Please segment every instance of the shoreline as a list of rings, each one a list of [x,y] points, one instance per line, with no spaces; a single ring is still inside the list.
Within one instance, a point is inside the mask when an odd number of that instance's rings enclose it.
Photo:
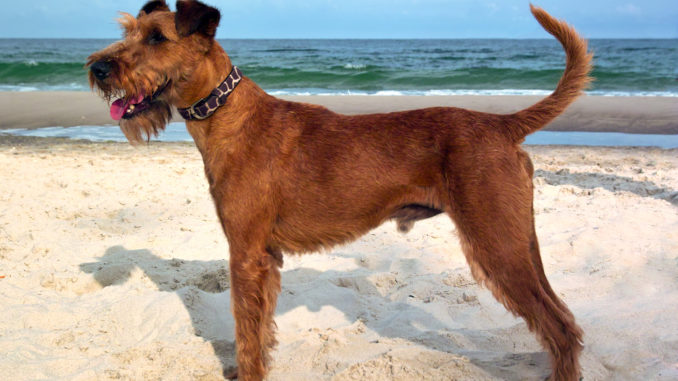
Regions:
[[[636,134],[678,134],[678,98],[668,97],[620,97],[584,96],[579,99],[561,116],[543,130],[552,131],[618,132]],[[0,111],[4,116],[0,121],[0,129],[55,127],[69,127],[87,125],[115,125],[109,116],[108,104],[94,93],[88,92],[0,92]],[[278,98],[292,101],[322,105],[336,112],[350,115],[399,111],[430,107],[457,107],[492,113],[511,113],[526,108],[544,98],[540,96],[492,96],[474,95],[452,96],[357,96],[282,96]],[[172,122],[182,122],[176,113]]]
[[[669,150],[673,149],[678,150],[678,135],[654,134],[630,134],[613,132],[559,131],[538,131],[527,136],[522,145],[527,146],[558,146],[581,147],[651,147]],[[129,143],[117,126],[78,126],[76,127],[49,127],[32,129],[10,130],[0,130],[0,146],[28,146],[33,145],[40,146],[72,144],[93,143]],[[178,123],[170,123],[159,136],[151,140],[152,144],[159,143],[163,144],[183,142],[193,145],[194,143],[183,122]]]

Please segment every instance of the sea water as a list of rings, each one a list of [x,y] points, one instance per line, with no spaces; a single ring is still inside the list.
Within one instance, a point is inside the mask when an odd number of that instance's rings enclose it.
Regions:
[[[539,131],[526,137],[525,145],[570,145],[593,146],[637,146],[656,147],[668,149],[678,148],[678,135],[655,135],[612,133]],[[41,137],[51,137],[88,140],[98,142],[123,142],[127,140],[117,126],[79,126],[77,127],[51,127],[36,129],[22,129],[0,130],[0,135],[5,134],[20,136]],[[165,130],[156,138],[151,141],[174,142],[188,142],[193,140],[187,131],[184,123],[170,123]]]
[[[554,89],[564,69],[565,55],[559,43],[553,39],[511,40],[507,39],[387,40],[219,40],[221,44],[244,73],[273,95],[485,95],[547,95]],[[618,40],[593,39],[589,45],[595,53],[593,75],[596,79],[588,93],[595,95],[620,96],[678,96],[678,39]],[[89,91],[85,62],[88,55],[110,44],[114,40],[74,39],[0,39],[0,91],[39,91],[62,90]]]

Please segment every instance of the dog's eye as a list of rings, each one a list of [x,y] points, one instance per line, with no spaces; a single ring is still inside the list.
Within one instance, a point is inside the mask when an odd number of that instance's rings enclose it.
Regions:
[[[167,41],[167,39],[161,32],[156,30],[151,33],[148,38],[148,44],[151,45],[156,45],[162,43],[162,42]]]

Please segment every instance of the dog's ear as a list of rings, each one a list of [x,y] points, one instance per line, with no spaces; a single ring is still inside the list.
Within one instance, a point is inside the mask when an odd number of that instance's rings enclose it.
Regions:
[[[177,31],[180,37],[185,37],[195,33],[199,33],[209,38],[214,38],[220,19],[220,12],[215,8],[206,5],[199,1],[177,1],[176,6],[175,22]]]
[[[141,17],[141,16],[149,14],[155,11],[168,11],[170,10],[168,6],[164,0],[153,0],[147,2],[142,8],[139,13],[137,17]]]

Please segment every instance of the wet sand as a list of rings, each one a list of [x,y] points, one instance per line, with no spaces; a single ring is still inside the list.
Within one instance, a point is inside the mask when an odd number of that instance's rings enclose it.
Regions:
[[[562,131],[616,132],[646,134],[678,134],[678,98],[660,97],[610,97],[586,96],[579,99],[560,117],[544,130]],[[86,92],[30,92],[26,93],[0,92],[0,111],[4,117],[0,121],[0,129],[17,128],[34,128],[54,126],[104,125],[116,123],[110,119],[108,104],[94,94]],[[493,113],[511,113],[530,106],[543,97],[536,96],[379,96],[291,96],[282,98],[296,101],[323,105],[334,111],[347,114],[378,113],[429,107],[445,106],[458,107]],[[175,115],[175,121],[180,121]]]

